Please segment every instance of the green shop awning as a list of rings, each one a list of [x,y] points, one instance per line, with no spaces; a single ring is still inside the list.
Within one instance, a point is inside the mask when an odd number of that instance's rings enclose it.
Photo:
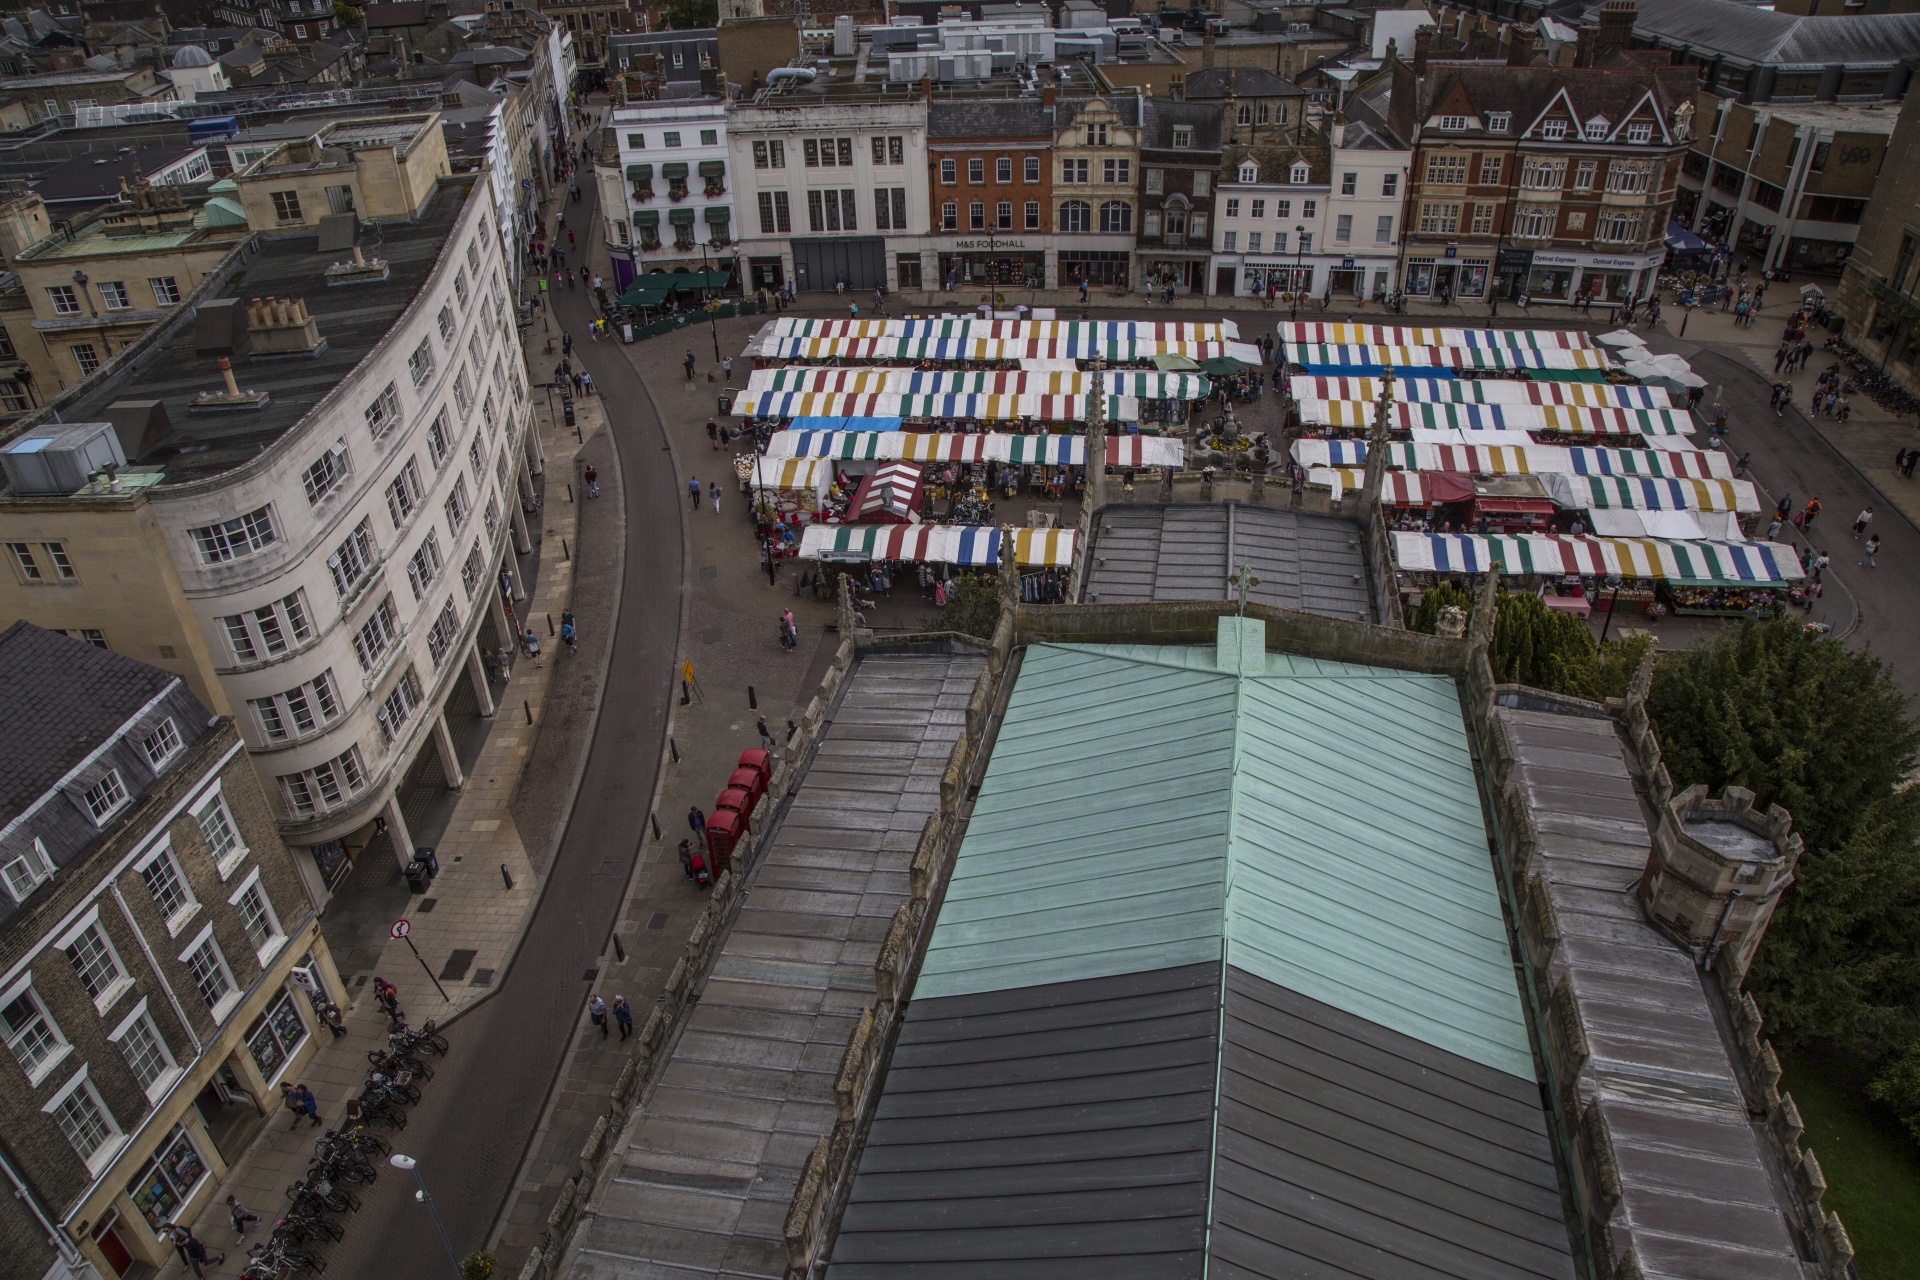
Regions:
[[[646,163],[627,165],[626,174],[627,178],[632,181],[650,181],[653,175],[653,165]]]
[[[710,224],[724,224],[730,222],[730,208],[723,206],[709,206],[704,211],[704,220]]]
[[[660,306],[666,299],[669,292],[668,286],[654,282],[665,277],[642,277],[637,279],[619,299],[619,305],[627,307],[641,307]]]
[[[675,208],[668,211],[668,219],[671,224],[676,226],[691,225],[696,221],[694,209],[689,208]]]
[[[685,163],[668,163],[661,166],[662,177],[668,180],[684,179],[688,176],[689,166]]]
[[[722,177],[725,172],[725,161],[713,160],[715,161],[703,161],[698,164],[698,173],[704,177]]]
[[[658,210],[641,210],[635,212],[633,216],[634,226],[642,228],[657,228],[660,223],[660,214]]]

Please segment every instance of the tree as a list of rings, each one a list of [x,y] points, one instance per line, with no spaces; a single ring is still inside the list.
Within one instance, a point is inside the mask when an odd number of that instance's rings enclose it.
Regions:
[[[1654,638],[1645,634],[1597,644],[1586,624],[1577,618],[1550,610],[1533,594],[1500,593],[1496,607],[1496,624],[1489,645],[1489,660],[1496,679],[1592,700],[1624,696],[1631,677]],[[1469,591],[1444,582],[1427,591],[1408,626],[1411,630],[1434,633],[1440,613],[1447,606],[1458,605],[1471,616],[1476,598]]]
[[[1807,636],[1797,623],[1754,623],[1661,663],[1648,701],[1674,785],[1740,786],[1753,790],[1762,806],[1778,802],[1790,811],[1806,847],[1795,880],[1776,912],[1749,979],[1767,1014],[1770,1034],[1788,1046],[1819,1040],[1881,1062],[1910,1049],[1920,1033],[1920,794],[1901,787],[1920,747],[1920,737],[1884,665],[1873,655]]]
[[[1440,612],[1446,607],[1457,605],[1466,613],[1471,614],[1474,601],[1471,592],[1447,582],[1442,582],[1425,591],[1421,603],[1408,624],[1410,630],[1430,634],[1435,633]]]
[[[718,0],[665,0],[660,9],[666,26],[671,29],[693,29],[713,27],[718,23]]]
[[[922,619],[923,626],[930,630],[956,632],[990,641],[998,624],[1000,609],[997,578],[991,574],[976,575],[963,574],[947,584],[947,603],[930,616]]]

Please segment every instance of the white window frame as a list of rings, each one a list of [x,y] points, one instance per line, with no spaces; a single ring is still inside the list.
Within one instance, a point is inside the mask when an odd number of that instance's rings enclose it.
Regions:
[[[174,717],[166,717],[143,742],[143,750],[156,775],[185,748]],[[156,739],[160,744],[161,749],[156,753],[155,746]]]
[[[31,1068],[21,1061],[16,1043],[19,1034],[0,1026],[0,1038],[4,1038],[11,1053],[26,1075],[30,1085],[37,1088],[73,1050],[71,1043],[61,1030],[46,1002],[33,988],[32,974],[28,973],[0,994],[0,1009],[4,1009],[23,995],[30,995],[53,1041],[53,1047],[45,1058]]]
[[[88,934],[96,934],[104,949],[105,958],[110,961],[114,971],[114,977],[104,985],[99,993],[89,995],[98,1013],[104,1014],[134,984],[128,968],[119,955],[110,935],[99,920],[100,911],[97,903],[55,940],[55,945],[73,964],[70,949]],[[88,983],[75,962],[74,970],[83,987]]]
[[[264,918],[268,928],[268,936],[265,944],[256,944],[255,954],[263,971],[288,942],[288,936],[260,879],[260,869],[256,866],[227,899],[240,918],[244,930],[246,925],[245,914],[240,904],[253,891],[257,890]],[[248,929],[248,941],[253,942],[252,933]]]
[[[39,886],[52,878],[56,870],[41,838],[36,836],[28,847],[0,868],[0,878],[4,879],[8,891],[17,903],[24,903]],[[25,877],[18,877],[13,873],[16,867],[22,868]]]
[[[136,1028],[143,1027],[157,1049],[164,1064],[160,1072],[142,1087],[150,1105],[156,1105],[171,1089],[174,1083],[184,1075],[184,1069],[178,1063],[164,1037],[148,1012],[148,999],[144,995],[114,1030],[106,1038],[117,1047],[131,1072],[134,1065],[127,1051],[126,1039]]]
[[[83,793],[87,809],[96,827],[104,828],[114,817],[131,804],[132,798],[117,768],[109,768],[105,774]],[[102,798],[111,800],[104,809],[94,798],[96,792],[102,793]],[[117,793],[117,798],[113,798],[112,793]]]
[[[211,955],[226,983],[226,990],[209,1007],[215,1025],[223,1024],[244,997],[217,939],[213,935],[213,924],[210,919],[178,955],[179,961],[187,967],[189,976],[194,983],[196,992],[205,1003],[205,992],[200,989],[200,979],[194,975],[192,957],[204,949],[210,949]]]
[[[170,937],[177,937],[200,912],[200,904],[172,848],[170,838],[163,837],[145,857],[135,862],[134,869],[141,878],[145,889],[157,912],[165,910],[147,882],[147,870],[164,859],[185,898],[170,916],[162,915]]]
[[[248,856],[250,850],[217,781],[190,812],[200,830],[220,879],[225,882]],[[218,813],[233,836],[234,845],[223,854],[214,849],[206,834],[206,824],[209,813]]]
[[[92,1105],[105,1122],[107,1134],[98,1147],[91,1153],[80,1153],[78,1147],[74,1148],[86,1164],[91,1176],[98,1177],[109,1168],[129,1140],[111,1110],[88,1079],[88,1064],[82,1063],[80,1070],[41,1107],[42,1112],[58,1120],[58,1113],[75,1092],[84,1090]],[[71,1137],[62,1129],[63,1135],[71,1144]]]

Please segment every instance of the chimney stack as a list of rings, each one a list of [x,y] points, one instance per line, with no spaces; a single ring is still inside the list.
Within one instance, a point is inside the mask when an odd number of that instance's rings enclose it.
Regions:
[[[1531,65],[1535,42],[1535,31],[1533,27],[1517,25],[1510,28],[1506,64],[1512,67],[1523,67]]]
[[[1203,69],[1211,69],[1215,66],[1216,50],[1216,33],[1210,21],[1206,24],[1203,35],[1202,62]]]
[[[1426,70],[1435,28],[1423,26],[1417,29],[1414,35],[1414,53],[1413,66],[1416,76],[1424,77]]]
[[[1596,63],[1602,60],[1612,51],[1631,47],[1632,29],[1637,17],[1637,0],[1606,0],[1599,17],[1593,57]]]

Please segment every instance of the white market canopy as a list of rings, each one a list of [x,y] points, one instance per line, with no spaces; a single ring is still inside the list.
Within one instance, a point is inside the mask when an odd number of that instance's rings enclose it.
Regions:
[[[1731,479],[1731,467],[1724,455],[1716,452],[1677,453],[1646,450],[1575,448],[1536,444],[1516,445],[1445,444],[1414,442],[1389,442],[1388,466],[1400,470],[1463,472],[1476,475],[1534,474],[1563,474],[1572,476]],[[1364,466],[1368,450],[1365,440],[1301,439],[1290,446],[1294,460],[1304,466]]]
[[[769,438],[766,458],[814,458],[857,461],[968,462],[1005,462],[1023,465],[1085,465],[1086,436],[1065,434],[857,432],[789,430],[776,432]],[[1184,444],[1178,438],[1134,435],[1109,435],[1107,442],[1107,464],[1116,467],[1180,467],[1184,461]]]
[[[1667,479],[1551,474],[1541,477],[1557,507],[1570,509],[1691,510],[1752,514],[1761,511],[1760,500],[1752,482],[1741,479]]]
[[[1003,534],[1001,528],[989,526],[861,525],[814,524],[804,528],[798,553],[801,558],[859,562],[897,560],[985,567],[998,565]],[[1016,563],[1023,567],[1062,567],[1071,565],[1076,531],[1068,529],[1023,528],[1014,530]]]
[[[1696,427],[1690,414],[1682,410],[1550,403],[1459,403],[1440,401],[1396,402],[1391,408],[1389,428],[1401,430],[1427,429],[1480,430],[1514,432],[1553,431],[1571,434],[1616,434],[1675,435],[1692,433]],[[1370,401],[1300,399],[1297,406],[1302,426],[1356,429],[1370,428],[1378,413],[1378,404]]]
[[[855,368],[793,366],[755,370],[751,375],[745,392],[750,396],[782,391],[927,395],[974,394],[1084,396],[1090,394],[1098,381],[1109,397],[1191,400],[1204,399],[1213,388],[1209,379],[1202,374],[1132,370],[1112,370],[1097,374],[1076,371],[978,370],[928,370],[876,367]]]
[[[1394,394],[1396,402],[1441,402],[1495,404],[1555,404],[1594,407],[1614,407],[1668,409],[1674,404],[1666,389],[1596,383],[1493,379],[1395,377]],[[1379,401],[1382,379],[1371,377],[1342,377],[1307,375],[1288,378],[1289,395],[1297,401]]]
[[[1593,343],[1583,330],[1476,329],[1431,327],[1404,327],[1366,324],[1283,321],[1276,326],[1279,339],[1284,344],[1315,345],[1454,348],[1459,349],[1568,350],[1592,348]]]
[[[905,394],[771,391],[757,392],[749,390],[735,400],[732,412],[744,417],[773,418],[822,417],[868,417],[922,420],[945,420],[1086,422],[1091,417],[1091,397],[1035,394],[1009,395],[976,394],[910,395]],[[1109,421],[1129,422],[1139,420],[1139,400],[1126,396],[1109,396],[1105,410]]]
[[[1610,361],[1602,351],[1592,348],[1517,348],[1501,346],[1477,348],[1309,343],[1281,343],[1285,362],[1293,365],[1339,367],[1378,367],[1400,369],[1434,368],[1485,370],[1536,369],[1560,371],[1606,370]]]
[[[911,339],[924,338],[1111,342],[1144,340],[1194,342],[1223,342],[1239,338],[1237,323],[1227,320],[1194,322],[1149,321],[984,320],[968,316],[947,315],[938,317],[878,318],[863,320],[781,317],[762,327],[760,333],[779,338],[816,338]]]

